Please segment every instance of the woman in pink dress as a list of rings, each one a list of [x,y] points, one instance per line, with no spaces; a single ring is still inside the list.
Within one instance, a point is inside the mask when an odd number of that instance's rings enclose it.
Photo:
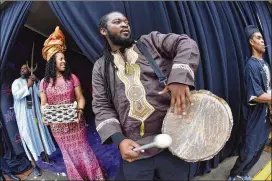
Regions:
[[[70,180],[105,180],[103,170],[96,156],[87,141],[87,130],[84,117],[82,115],[85,104],[85,100],[82,94],[80,83],[76,75],[72,74],[65,61],[64,50],[65,52],[65,41],[64,36],[58,27],[57,27],[52,35],[45,41],[42,53],[44,58],[47,62],[46,66],[45,77],[41,82],[40,86],[41,96],[41,107],[47,104],[51,105],[62,104],[70,104],[77,100],[78,110],[78,115],[79,123],[58,123],[50,124],[53,136],[58,144],[62,153],[68,176]]]

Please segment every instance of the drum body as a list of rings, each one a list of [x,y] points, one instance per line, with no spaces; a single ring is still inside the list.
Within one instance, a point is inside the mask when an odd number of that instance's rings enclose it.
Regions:
[[[170,135],[172,137],[173,141],[169,148],[173,155],[175,155],[184,160],[190,162],[196,162],[201,161],[208,160],[214,157],[224,146],[230,136],[233,124],[233,119],[230,107],[228,105],[224,100],[216,96],[210,92],[205,90],[198,91],[191,91],[191,97],[193,105],[187,104],[187,115],[179,117],[176,113],[172,113],[168,111],[163,122],[162,133]]]

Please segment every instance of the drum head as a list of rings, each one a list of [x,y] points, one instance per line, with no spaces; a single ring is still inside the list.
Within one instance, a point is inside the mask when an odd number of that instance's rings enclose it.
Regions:
[[[195,162],[207,160],[213,158],[224,146],[230,136],[233,124],[233,119],[230,107],[228,105],[224,100],[216,96],[210,92],[205,90],[201,90],[199,91],[191,91],[191,97],[193,105],[189,105],[187,102],[187,115],[179,118],[176,113],[172,113],[168,111],[165,118],[163,122],[162,133],[168,134],[172,137],[173,141],[169,148],[173,155],[175,155],[184,160],[190,162]]]

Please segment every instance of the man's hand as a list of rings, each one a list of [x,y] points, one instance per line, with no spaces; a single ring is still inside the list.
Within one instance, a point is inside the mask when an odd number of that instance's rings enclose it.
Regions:
[[[28,87],[32,87],[34,83],[34,81],[30,78],[29,77],[27,85]]]
[[[120,152],[123,160],[127,160],[125,161],[131,162],[137,159],[140,153],[140,151],[137,152],[133,151],[133,149],[140,146],[139,144],[130,139],[124,139],[119,145]],[[144,152],[143,150],[142,152]]]
[[[39,80],[37,78],[34,74],[29,77],[33,82],[37,82]]]
[[[177,83],[173,83],[166,86],[163,91],[159,92],[160,95],[170,92],[171,94],[171,112],[173,113],[176,105],[176,107],[178,115],[186,115],[186,100],[187,98],[189,102],[191,105],[190,91],[189,86],[184,84]]]

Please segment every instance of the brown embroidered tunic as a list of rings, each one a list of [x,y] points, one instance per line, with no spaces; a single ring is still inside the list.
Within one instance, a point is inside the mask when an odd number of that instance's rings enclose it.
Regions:
[[[155,73],[148,61],[140,52],[135,45],[126,49],[124,55],[119,52],[113,53],[115,65],[119,68],[116,71],[111,65],[110,70],[110,75],[115,75],[115,81],[113,76],[111,76],[110,87],[113,97],[113,105],[108,105],[107,96],[104,85],[104,56],[96,61],[93,71],[93,109],[95,116],[96,128],[100,136],[103,143],[110,143],[112,135],[119,132],[123,133],[126,137],[133,140],[142,145],[152,142],[154,136],[161,133],[162,122],[170,105],[170,94],[160,95],[157,93],[163,90]],[[158,32],[151,32],[150,34],[141,36],[140,40],[146,45],[148,50],[164,74],[168,79],[167,83],[179,83],[186,84],[192,87],[194,86],[194,73],[198,66],[200,57],[198,47],[196,43],[186,35],[170,34],[162,34]],[[157,155],[161,150],[156,148],[146,150],[139,159]],[[125,72],[125,62],[128,62],[129,74]]]

